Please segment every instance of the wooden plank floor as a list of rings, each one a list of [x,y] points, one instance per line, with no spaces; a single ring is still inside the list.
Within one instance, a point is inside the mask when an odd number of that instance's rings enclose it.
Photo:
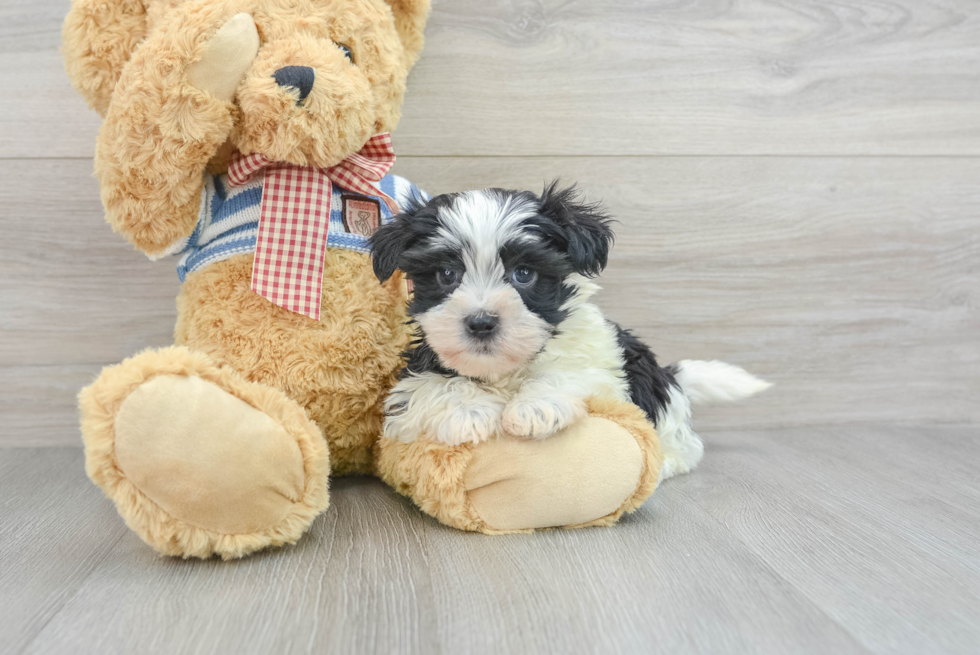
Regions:
[[[776,388],[742,406],[699,411],[696,420],[709,445],[705,463],[693,475],[666,483],[643,508],[614,528],[490,538],[442,528],[374,479],[335,480],[331,507],[298,545],[231,563],[161,559],[141,543],[84,475],[73,397],[103,367],[147,347],[171,343],[178,284],[172,262],[149,263],[105,226],[91,161],[99,120],[69,88],[58,49],[67,0],[0,0],[0,276],[0,653],[518,653],[980,653],[980,263],[980,17],[975,0],[704,1],[435,0],[422,59],[411,75],[402,121],[395,135],[399,172],[433,193],[485,186],[536,188],[554,176],[577,182],[621,222],[600,305],[651,343],[663,360],[722,357],[776,381]]]
[[[663,652],[668,653],[976,653],[980,638],[980,504],[980,481],[974,471],[980,448],[977,427],[857,425],[707,434],[708,457],[696,474],[667,482],[644,507],[615,527],[490,538],[448,529],[421,514],[378,481],[364,477],[334,480],[332,505],[298,545],[230,563],[159,558],[123,526],[110,503],[84,477],[78,448],[0,449],[0,644],[3,653],[187,652],[204,653],[499,653]]]

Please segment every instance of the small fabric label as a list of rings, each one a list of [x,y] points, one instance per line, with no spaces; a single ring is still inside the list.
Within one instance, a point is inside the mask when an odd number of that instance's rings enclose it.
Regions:
[[[342,195],[343,223],[348,233],[369,237],[377,231],[380,223],[380,203],[376,200],[356,196]]]

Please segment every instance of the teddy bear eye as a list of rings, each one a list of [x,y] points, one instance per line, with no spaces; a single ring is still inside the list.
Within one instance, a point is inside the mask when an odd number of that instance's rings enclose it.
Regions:
[[[343,44],[337,43],[336,45],[341,49],[346,57],[347,57],[351,64],[355,63],[354,62],[353,54],[351,50],[348,46]]]

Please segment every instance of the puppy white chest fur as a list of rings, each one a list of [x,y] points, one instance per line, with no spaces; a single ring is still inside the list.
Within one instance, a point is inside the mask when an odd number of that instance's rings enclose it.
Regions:
[[[569,310],[569,315],[559,326],[558,333],[548,341],[543,351],[530,362],[523,373],[526,383],[555,378],[563,381],[562,387],[569,391],[580,389],[582,397],[609,397],[627,400],[629,396],[629,389],[623,370],[624,362],[623,353],[618,343],[614,326],[607,321],[597,306],[587,300],[599,290],[598,285],[580,276],[574,276],[569,282],[577,286],[578,290],[565,307]]]

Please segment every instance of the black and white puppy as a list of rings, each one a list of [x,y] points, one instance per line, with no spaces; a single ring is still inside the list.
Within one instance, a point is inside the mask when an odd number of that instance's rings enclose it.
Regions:
[[[539,197],[530,192],[491,189],[443,195],[411,205],[372,237],[374,271],[382,283],[400,268],[414,284],[414,296],[407,310],[418,327],[418,337],[407,354],[407,367],[386,402],[385,437],[408,442],[423,434],[449,444],[483,441],[502,431],[517,436],[545,438],[587,414],[585,399],[600,396],[633,401],[656,426],[665,456],[662,479],[691,470],[703,456],[703,443],[690,426],[692,402],[742,399],[769,386],[740,368],[719,362],[683,361],[661,368],[647,346],[621,327],[606,320],[590,299],[599,288],[590,280],[604,269],[613,235],[608,218],[598,206],[580,202],[574,188],[560,189],[553,182]]]

